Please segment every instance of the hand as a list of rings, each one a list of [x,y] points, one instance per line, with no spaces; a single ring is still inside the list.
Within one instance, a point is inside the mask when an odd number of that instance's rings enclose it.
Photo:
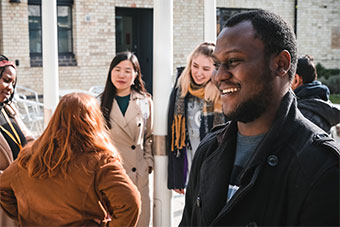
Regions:
[[[180,194],[184,194],[184,189],[173,189],[174,191]]]
[[[153,167],[149,166],[148,172],[150,173],[148,174],[151,174],[153,170]]]

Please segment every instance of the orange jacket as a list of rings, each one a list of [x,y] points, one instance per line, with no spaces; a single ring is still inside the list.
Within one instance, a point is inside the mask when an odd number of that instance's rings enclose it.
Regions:
[[[120,163],[116,161],[107,163],[104,161],[98,161],[89,154],[82,154],[69,167],[69,175],[66,179],[60,176],[45,178],[33,178],[28,175],[27,170],[19,167],[16,160],[0,175],[0,205],[10,217],[17,220],[20,226],[71,226],[100,225],[103,220],[111,216],[110,226],[133,226],[137,223],[140,212],[140,195],[137,189],[128,176]]]

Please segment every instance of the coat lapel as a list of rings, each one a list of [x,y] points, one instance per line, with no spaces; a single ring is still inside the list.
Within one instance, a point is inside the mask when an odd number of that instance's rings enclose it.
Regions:
[[[119,126],[131,139],[133,141],[138,144],[138,139],[140,138],[141,128],[138,127],[138,131],[136,131],[136,126],[140,125],[139,124],[143,125],[143,122],[139,122],[137,121],[142,121],[141,110],[139,105],[138,104],[141,99],[145,98],[144,95],[138,93],[134,91],[131,92],[130,100],[129,104],[124,116],[123,116],[121,111],[116,100],[114,99],[110,116],[117,126]]]
[[[132,133],[130,135],[133,140],[136,144],[139,144],[140,141],[137,140],[140,138],[140,133],[142,132],[141,128],[137,127],[138,130],[136,132],[136,126],[140,124],[143,125],[142,122],[137,122],[141,120],[141,110],[139,105],[138,104],[141,98],[145,98],[142,95],[136,92],[132,92],[130,102],[127,110],[125,114],[125,119],[127,124],[130,128],[130,130]]]
[[[122,129],[122,131],[126,133],[126,135],[127,135],[132,138],[133,140],[132,135],[128,126],[128,124],[126,120],[126,117],[123,116],[121,111],[116,100],[117,99],[114,99],[112,107],[112,112],[111,110],[110,117],[113,122],[114,120],[115,125],[116,125]],[[129,110],[129,107],[128,108]]]
[[[125,114],[125,119],[127,123],[132,122],[130,121],[135,121],[136,118],[140,111],[140,109],[137,103],[137,98],[133,96],[132,96],[130,100],[130,101],[129,105]]]
[[[2,134],[1,132],[0,134],[0,152],[2,152],[6,158],[6,161],[10,164],[12,161],[13,163],[13,155],[11,151],[11,149],[6,140]]]

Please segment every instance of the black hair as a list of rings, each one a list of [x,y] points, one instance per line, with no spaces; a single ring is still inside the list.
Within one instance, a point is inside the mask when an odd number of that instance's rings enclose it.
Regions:
[[[5,56],[0,54],[0,61],[7,60],[5,61],[9,61],[9,59]],[[1,78],[3,73],[5,69],[5,67],[2,67],[0,73],[0,78]]]
[[[137,75],[131,88],[132,89],[140,93],[146,93],[146,91],[142,77],[140,65],[138,59],[135,54],[129,51],[124,51],[126,52],[121,52],[116,55],[111,62],[109,69],[105,86],[103,93],[100,96],[101,103],[100,106],[107,125],[110,129],[111,128],[110,119],[110,114],[112,106],[113,100],[116,96],[116,88],[113,84],[111,78],[111,73],[114,67],[115,67],[121,62],[125,60],[129,60],[132,64]]]
[[[9,99],[5,100],[4,103],[9,103],[13,100],[15,89],[17,83],[17,79],[16,77],[15,83],[13,85],[13,92],[10,96]],[[6,60],[4,61],[9,61],[9,59],[4,55],[0,54],[0,61]],[[0,70],[0,80],[2,77],[3,73],[5,69],[5,67],[1,67]]]
[[[295,74],[297,59],[297,49],[296,38],[292,28],[278,15],[266,10],[261,9],[257,10],[254,10],[238,14],[235,15],[228,20],[225,25],[227,27],[231,27],[245,21],[250,21],[252,24],[256,34],[254,35],[258,38],[263,41],[265,54],[269,57],[273,54],[279,54],[281,51],[286,50],[290,53],[291,57],[291,67],[288,72],[289,79],[292,80]]]
[[[313,62],[313,57],[309,55],[307,55],[300,57],[298,60],[296,73],[302,77],[303,84],[312,82],[313,81],[317,79],[317,71],[315,66]]]

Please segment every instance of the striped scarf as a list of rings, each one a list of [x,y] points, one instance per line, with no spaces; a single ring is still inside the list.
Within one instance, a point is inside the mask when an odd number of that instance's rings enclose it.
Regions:
[[[176,153],[180,150],[186,147],[187,141],[186,123],[185,108],[186,108],[185,97],[181,97],[181,91],[180,86],[176,93],[176,99],[174,109],[175,107],[173,121],[171,127],[171,151]],[[209,115],[214,114],[214,126],[218,124],[224,123],[224,118],[222,112],[222,105],[220,99],[216,102],[212,102],[204,101],[202,117],[203,119]],[[205,91],[205,85],[198,86],[191,83],[188,90],[190,94],[201,99],[204,99]]]

